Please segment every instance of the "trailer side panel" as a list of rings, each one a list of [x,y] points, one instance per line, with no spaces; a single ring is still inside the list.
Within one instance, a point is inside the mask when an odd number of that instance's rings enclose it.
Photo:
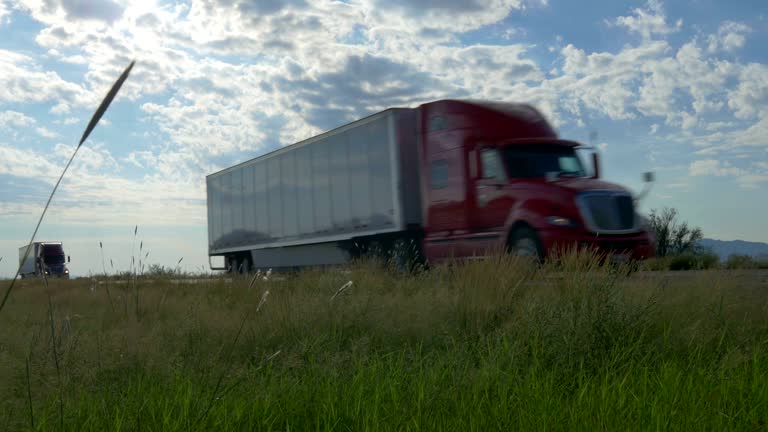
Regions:
[[[369,235],[404,230],[407,223],[420,223],[420,208],[417,197],[410,197],[418,189],[408,185],[416,178],[415,117],[406,115],[411,110],[391,109],[208,176],[207,180],[209,243],[209,254],[213,255],[241,251],[329,242]]]

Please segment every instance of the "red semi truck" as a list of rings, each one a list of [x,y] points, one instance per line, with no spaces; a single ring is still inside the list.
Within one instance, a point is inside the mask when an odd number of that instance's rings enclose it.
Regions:
[[[392,108],[207,176],[209,260],[212,269],[244,270],[341,264],[371,251],[410,251],[427,262],[488,256],[491,251],[502,250],[543,259],[562,246],[594,247],[616,258],[642,259],[654,256],[653,240],[636,208],[636,198],[627,189],[600,179],[598,153],[592,152],[592,168],[589,173],[578,151],[589,148],[574,141],[561,139],[540,111],[526,104],[468,100],[441,100],[410,108]],[[211,258],[224,257],[216,266]]]

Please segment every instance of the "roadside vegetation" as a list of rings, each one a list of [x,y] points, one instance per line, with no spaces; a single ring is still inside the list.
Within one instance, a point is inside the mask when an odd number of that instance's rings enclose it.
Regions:
[[[630,273],[600,264],[589,253],[570,253],[541,267],[510,257],[435,268],[408,276],[365,261],[345,269],[309,270],[296,274],[219,277],[193,280],[163,274],[120,284],[104,278],[20,282],[0,317],[0,430],[362,430],[767,430],[768,421],[768,285],[766,272],[713,270],[693,273]]]
[[[704,237],[701,228],[689,226],[688,222],[679,220],[677,209],[671,208],[664,208],[660,210],[654,209],[649,214],[649,228],[656,240],[656,257],[646,261],[642,264],[641,269],[649,271],[663,271],[670,270],[674,271],[687,270],[724,269],[768,269],[768,258],[753,257],[748,255],[732,255],[723,260],[710,250],[702,247],[697,244]]]

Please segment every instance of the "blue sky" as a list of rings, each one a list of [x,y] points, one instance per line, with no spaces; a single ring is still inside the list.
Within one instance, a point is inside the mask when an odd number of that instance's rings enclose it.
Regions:
[[[768,241],[768,33],[768,5],[762,1],[691,1],[441,0],[264,0],[257,2],[230,0],[159,1],[7,0],[0,3],[0,257],[0,277],[14,275],[18,249],[29,238],[50,190],[92,113],[112,83],[132,59],[137,60],[133,73],[73,164],[39,232],[38,239],[65,241],[74,275],[102,271],[101,240],[107,267],[123,270],[129,267],[135,226],[149,262],[172,266],[183,256],[182,269],[194,270],[206,265],[205,175],[390,106],[411,106],[446,97],[468,97],[533,103],[549,117],[563,137],[589,142],[595,131],[607,179],[640,191],[642,171],[655,170],[658,180],[641,210],[671,206],[712,239]]]

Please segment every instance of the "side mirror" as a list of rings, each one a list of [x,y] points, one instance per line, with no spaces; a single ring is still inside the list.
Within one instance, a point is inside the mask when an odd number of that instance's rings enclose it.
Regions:
[[[643,173],[643,181],[646,183],[650,183],[655,181],[655,176],[654,172],[647,172]]]
[[[593,152],[592,155],[593,168],[594,170],[592,178],[596,179],[600,177],[600,167],[599,156],[597,152]]]
[[[652,186],[651,185],[655,180],[655,176],[654,172],[644,172],[642,177],[644,183],[643,190],[640,194],[636,196],[635,201],[638,205],[641,200],[645,198],[649,192]]]

